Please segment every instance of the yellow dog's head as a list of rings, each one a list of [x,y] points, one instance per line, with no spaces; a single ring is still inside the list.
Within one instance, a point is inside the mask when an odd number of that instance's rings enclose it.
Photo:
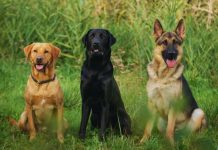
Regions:
[[[60,49],[53,45],[49,43],[32,43],[24,48],[24,52],[26,56],[26,58],[30,60],[30,61],[37,71],[42,72],[40,71],[45,71],[46,67],[53,66],[53,65],[55,61],[58,57],[60,54]]]

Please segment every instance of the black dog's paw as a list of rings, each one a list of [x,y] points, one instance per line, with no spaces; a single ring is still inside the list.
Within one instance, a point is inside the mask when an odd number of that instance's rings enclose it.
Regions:
[[[122,134],[126,136],[127,137],[131,135],[132,133],[131,129],[128,127],[124,127],[122,130]]]
[[[85,133],[79,133],[79,139],[81,140],[85,140],[85,135],[86,137]]]
[[[99,134],[99,141],[103,142],[106,141],[106,137],[105,134]]]

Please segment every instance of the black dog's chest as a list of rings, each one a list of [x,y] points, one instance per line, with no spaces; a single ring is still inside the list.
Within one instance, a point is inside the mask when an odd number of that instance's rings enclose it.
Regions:
[[[87,79],[86,77],[86,81],[82,84],[85,84],[83,85],[85,92],[89,98],[96,98],[94,99],[102,97],[103,91],[103,84],[102,82],[97,75],[92,75],[92,76],[90,75]]]
[[[100,96],[103,91],[102,86],[102,85],[101,81],[97,79],[93,80],[89,80],[91,81],[87,84],[87,90],[90,96],[99,97],[99,94]]]

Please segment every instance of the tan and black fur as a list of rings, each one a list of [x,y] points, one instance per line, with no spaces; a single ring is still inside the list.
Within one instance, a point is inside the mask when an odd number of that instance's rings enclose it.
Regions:
[[[152,116],[147,123],[144,132],[144,134],[140,142],[144,142],[146,140],[150,137],[154,122],[158,113],[158,122],[157,126],[160,131],[164,131],[165,129],[164,124],[166,127],[166,137],[171,141],[169,142],[174,143],[174,132],[175,128],[181,127],[185,127],[192,131],[196,131],[206,124],[205,115],[202,109],[199,108],[194,98],[187,82],[183,74],[184,67],[182,63],[183,52],[182,45],[185,35],[185,29],[183,20],[180,20],[174,32],[165,32],[160,23],[157,19],[154,24],[154,34],[156,46],[153,52],[153,60],[148,64],[147,69],[149,79],[147,83],[148,107],[152,115]]]
[[[11,124],[17,126],[23,131],[27,131],[30,136],[30,140],[34,139],[37,131],[47,129],[56,130],[58,139],[62,143],[64,139],[64,131],[68,126],[66,121],[63,116],[63,92],[61,88],[60,84],[55,75],[55,63],[60,53],[60,49],[53,45],[49,43],[34,43],[29,45],[24,48],[24,52],[26,56],[27,60],[31,61],[31,74],[28,79],[26,88],[24,93],[25,101],[25,108],[20,117],[18,122],[11,118],[9,120]]]

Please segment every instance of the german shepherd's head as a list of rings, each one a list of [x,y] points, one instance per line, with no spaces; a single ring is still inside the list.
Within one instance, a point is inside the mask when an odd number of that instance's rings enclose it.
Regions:
[[[154,51],[154,55],[155,61],[157,61],[159,64],[162,63],[166,64],[168,68],[173,68],[177,66],[177,65],[181,63],[181,61],[183,53],[182,45],[185,35],[185,29],[183,19],[180,20],[174,32],[166,32],[164,31],[160,22],[158,19],[156,19],[154,25],[154,38],[155,36],[156,47]]]

